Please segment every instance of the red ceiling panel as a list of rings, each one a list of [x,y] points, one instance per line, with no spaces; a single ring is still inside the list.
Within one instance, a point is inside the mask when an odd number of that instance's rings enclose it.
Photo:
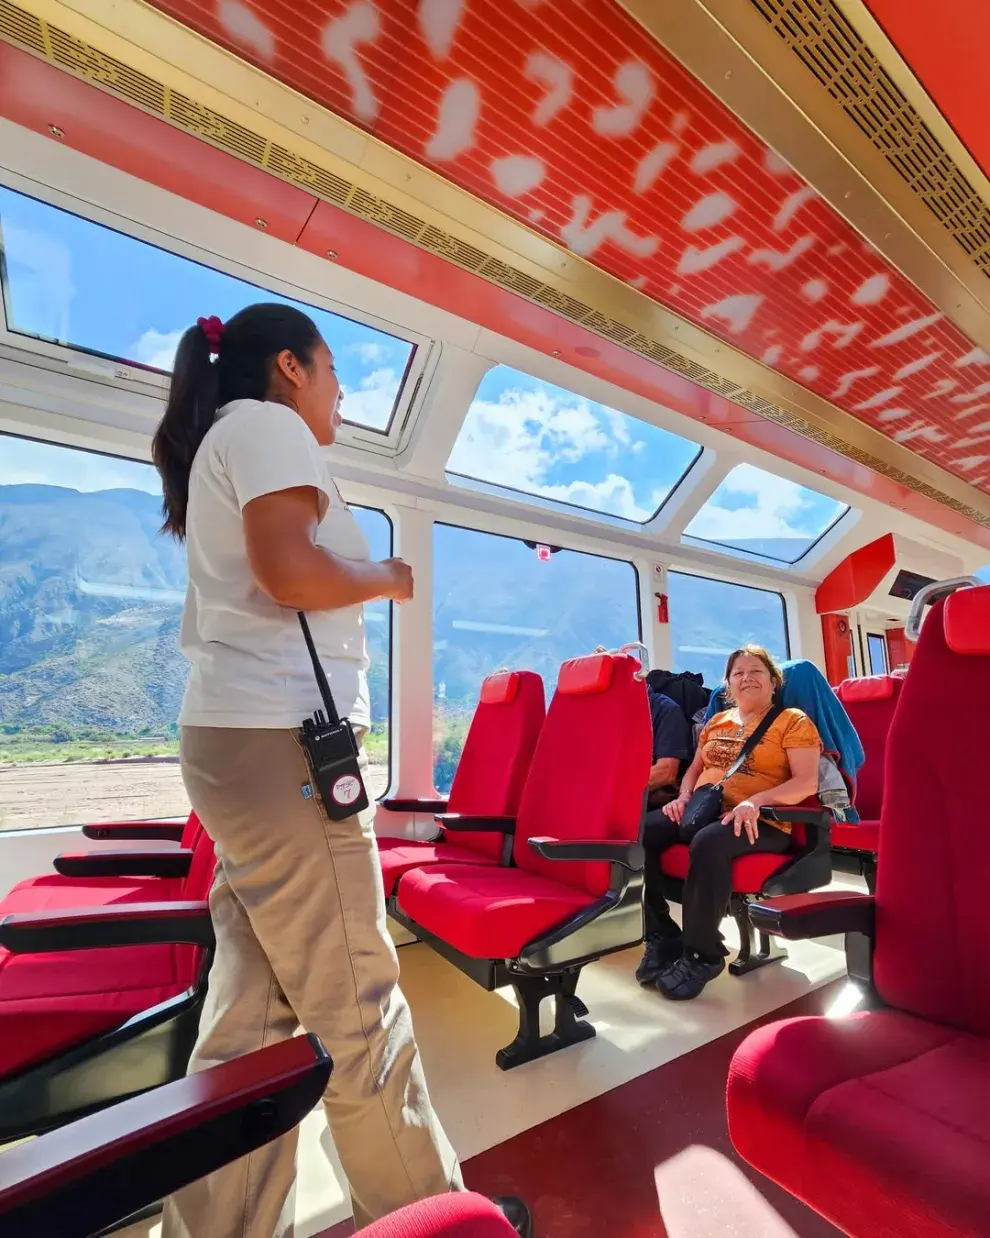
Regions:
[[[155,0],[157,6],[497,206],[990,494],[990,357],[983,353],[636,24],[613,0],[271,0],[251,6],[241,0]]]
[[[200,140],[168,124],[121,123],[122,115],[136,118],[145,116],[79,79],[17,50],[11,44],[0,41],[0,114],[28,128],[45,134],[54,123],[64,131],[66,142],[93,157],[253,227],[257,218],[264,219],[267,233],[294,244],[317,202],[314,196],[214,148],[205,148]],[[209,159],[200,158],[202,150],[209,149]],[[148,176],[149,162],[154,164],[154,175]]]
[[[340,265],[454,313],[544,353],[560,353],[571,365],[692,418],[727,431],[734,437],[802,467],[828,474],[835,482],[961,537],[990,546],[990,532],[950,509],[784,427],[756,415],[538,305],[496,287],[344,211],[294,190],[274,177],[254,170],[139,110],[0,41],[0,115],[45,135],[53,122],[64,125],[64,144],[245,223],[262,203],[268,217],[280,221],[272,231],[289,240],[301,217],[310,214],[295,243],[321,257],[329,250],[338,251]]]
[[[986,174],[990,176],[990,124],[987,112],[986,70],[987,51],[990,46],[990,4],[985,0],[941,0],[936,7],[931,0],[866,0],[867,6]]]

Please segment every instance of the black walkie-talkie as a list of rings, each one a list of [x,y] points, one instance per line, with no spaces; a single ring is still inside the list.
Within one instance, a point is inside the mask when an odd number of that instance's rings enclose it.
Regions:
[[[326,712],[317,711],[302,723],[300,739],[308,755],[315,787],[331,820],[341,821],[369,807],[369,800],[358,763],[358,747],[350,721],[339,718],[327,678],[319,659],[305,615],[300,611],[298,616]]]

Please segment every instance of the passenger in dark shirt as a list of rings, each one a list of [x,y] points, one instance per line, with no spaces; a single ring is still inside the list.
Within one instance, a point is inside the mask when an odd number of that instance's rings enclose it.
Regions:
[[[694,751],[692,728],[678,705],[669,698],[648,687],[653,733],[653,762],[649,776],[650,808],[659,807],[677,796],[677,788],[685,763],[692,759]]]

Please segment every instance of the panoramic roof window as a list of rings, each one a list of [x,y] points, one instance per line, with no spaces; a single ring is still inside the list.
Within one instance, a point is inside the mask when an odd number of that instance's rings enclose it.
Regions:
[[[247,305],[262,300],[294,305],[311,315],[333,351],[345,396],[342,410],[345,420],[376,431],[388,432],[415,345],[329,311],[303,304],[0,186],[0,270],[7,329],[11,332],[157,370],[170,372],[180,334],[200,316],[216,315],[225,320]]]
[[[447,463],[447,479],[549,506],[569,508],[643,524],[652,519],[700,454],[700,447],[667,431],[506,366],[497,366],[484,375]]]
[[[712,496],[687,526],[682,541],[712,544],[730,553],[754,556],[792,565],[810,550],[817,542],[849,509],[848,505],[748,464],[739,464],[729,472]]]

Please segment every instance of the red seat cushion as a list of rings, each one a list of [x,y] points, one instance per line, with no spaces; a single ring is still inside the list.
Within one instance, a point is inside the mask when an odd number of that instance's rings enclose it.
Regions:
[[[525,946],[596,900],[587,892],[523,870],[489,866],[455,864],[415,869],[406,873],[398,887],[399,908],[415,922],[469,957],[500,959],[515,958]]]
[[[878,852],[879,847],[879,820],[852,822],[843,822],[836,820],[833,824],[831,834],[831,846],[860,851]]]
[[[394,894],[400,876],[415,868],[440,864],[464,863],[473,864],[496,864],[497,860],[441,840],[433,841],[420,841],[397,838],[379,837],[378,842],[386,898]]]
[[[400,1210],[372,1224],[361,1231],[364,1238],[511,1238],[515,1232],[512,1227],[491,1201],[476,1194],[464,1192],[456,1192],[421,1201]]]
[[[14,886],[0,901],[0,918],[12,914],[60,910],[82,907],[106,906],[118,903],[166,901],[180,898],[183,880],[162,878],[114,877],[103,878],[93,877],[67,878],[54,874],[23,881]]]
[[[157,1004],[185,991],[195,981],[202,953],[190,946],[152,946],[15,956],[0,948],[0,1075],[8,1075],[113,1028]]]
[[[851,1235],[909,1235],[913,1238],[986,1235],[990,1206],[990,1177],[987,1173],[987,1149],[990,1144],[990,1043],[985,1039],[890,1010],[866,1012],[846,1019],[801,1018],[762,1027],[745,1040],[734,1057],[728,1081],[728,1124],[735,1148],[751,1164]]]
[[[764,853],[755,853],[735,860],[732,864],[732,889],[734,893],[759,893],[768,879],[790,863],[791,857]],[[668,876],[683,880],[687,876],[690,859],[690,848],[684,844],[677,844],[663,853],[661,860],[662,871]]]

